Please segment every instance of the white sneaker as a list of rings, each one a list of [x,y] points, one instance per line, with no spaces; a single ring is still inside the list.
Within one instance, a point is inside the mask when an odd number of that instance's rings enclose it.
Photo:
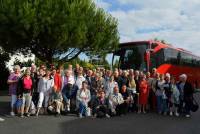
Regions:
[[[110,118],[110,115],[106,114],[106,118]]]
[[[14,112],[10,112],[11,117],[12,116],[15,116],[15,113]]]
[[[79,114],[79,118],[83,118],[82,114]]]
[[[2,118],[1,119],[0,117],[0,122],[2,122],[6,120]]]
[[[21,115],[20,118],[24,118],[24,115]]]
[[[70,107],[67,107],[67,111],[70,112]]]
[[[30,113],[26,113],[26,117],[30,117]]]
[[[178,118],[179,115],[180,114],[176,112],[175,114]]]
[[[188,114],[184,117],[188,118],[192,117]]]
[[[170,112],[170,116],[173,116],[173,114],[174,113]]]

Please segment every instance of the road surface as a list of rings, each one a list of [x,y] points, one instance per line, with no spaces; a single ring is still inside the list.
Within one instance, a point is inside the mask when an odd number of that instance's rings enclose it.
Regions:
[[[193,113],[191,118],[177,117],[164,116],[153,113],[142,114],[130,113],[128,115],[121,117],[115,117],[108,119],[98,119],[86,118],[80,119],[77,117],[72,115],[56,117],[52,116],[44,116],[24,118],[15,117],[11,117],[7,115],[8,111],[9,103],[8,104],[9,98],[8,96],[0,96],[0,117],[2,117],[6,120],[4,122],[0,122],[0,134],[175,134],[173,133],[182,134],[200,134],[200,111]],[[196,98],[198,98],[199,94],[196,94]],[[200,99],[197,99],[199,103]]]

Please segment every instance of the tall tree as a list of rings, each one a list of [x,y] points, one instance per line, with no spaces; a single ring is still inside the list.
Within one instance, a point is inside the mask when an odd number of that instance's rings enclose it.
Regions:
[[[5,51],[10,52],[22,51],[26,53],[31,51],[33,53],[40,59],[44,61],[52,62],[53,58],[59,61],[68,61],[73,59],[78,56],[82,51],[88,54],[103,53],[110,51],[116,48],[119,42],[119,36],[117,28],[117,20],[100,8],[97,8],[95,4],[92,0],[0,0],[0,46],[2,46]]]
[[[0,83],[1,87],[0,85],[0,91],[3,90],[7,89],[8,88],[7,85],[7,80],[9,73],[8,69],[6,67],[6,61],[7,63],[10,59],[9,54],[2,50],[1,46],[0,48],[0,75],[1,73],[0,78]]]

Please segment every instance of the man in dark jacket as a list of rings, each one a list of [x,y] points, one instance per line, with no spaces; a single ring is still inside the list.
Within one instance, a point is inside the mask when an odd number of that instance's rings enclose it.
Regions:
[[[180,82],[178,84],[178,88],[180,92],[180,109],[182,109],[183,108],[185,112],[186,116],[186,117],[190,117],[191,116],[190,113],[191,107],[193,96],[193,91],[194,91],[192,86],[191,83],[190,84],[187,80],[187,76],[186,74],[182,74],[181,76],[180,74],[179,80],[180,78]],[[185,103],[185,107],[184,105]]]
[[[89,70],[87,71],[86,80],[88,84],[88,89],[91,89],[93,79],[95,78],[93,77],[92,76],[93,73],[92,70]]]

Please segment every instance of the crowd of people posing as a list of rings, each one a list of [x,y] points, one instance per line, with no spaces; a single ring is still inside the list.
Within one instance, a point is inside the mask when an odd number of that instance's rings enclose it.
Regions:
[[[155,111],[159,114],[174,116],[178,116],[183,115],[190,118],[190,108],[193,95],[193,89],[191,84],[187,80],[187,75],[183,74],[179,76],[179,81],[176,81],[176,79],[168,73],[166,74],[159,74],[154,68],[150,74],[150,72],[144,73],[141,71],[131,69],[129,70],[124,70],[116,69],[113,71],[98,68],[94,70],[85,69],[77,64],[74,70],[71,64],[65,71],[62,67],[47,69],[46,66],[42,65],[38,68],[34,65],[27,69],[22,73],[18,65],[15,66],[13,71],[8,78],[9,90],[11,97],[11,115],[13,116],[17,115],[21,117],[33,115],[38,116],[42,114],[66,115],[71,112],[76,112],[80,118],[87,116],[91,116],[97,118],[117,116],[122,116],[130,112],[144,113],[152,111]]]

